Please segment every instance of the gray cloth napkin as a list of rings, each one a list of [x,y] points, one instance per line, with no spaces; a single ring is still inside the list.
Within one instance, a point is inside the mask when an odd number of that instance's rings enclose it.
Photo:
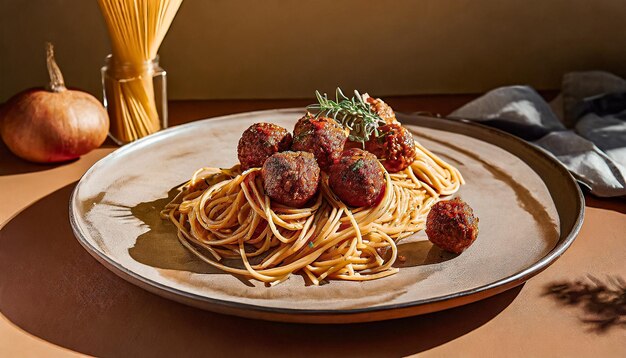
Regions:
[[[569,73],[564,77],[562,92],[559,98],[563,103],[561,120],[551,106],[532,88],[525,86],[502,87],[491,91],[451,113],[449,117],[468,119],[504,130],[548,151],[566,166],[577,180],[585,186],[595,195],[603,197],[626,196],[626,81],[609,73],[595,71]]]

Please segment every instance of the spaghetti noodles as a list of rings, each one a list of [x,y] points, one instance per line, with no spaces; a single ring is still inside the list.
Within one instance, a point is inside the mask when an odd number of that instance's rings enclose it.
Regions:
[[[391,174],[384,170],[385,190],[380,203],[371,207],[350,208],[338,199],[328,186],[328,176],[322,175],[319,193],[311,205],[296,209],[271,202],[264,192],[260,168],[253,168],[241,173],[238,166],[231,169],[202,168],[195,173],[190,181],[181,186],[179,195],[162,210],[161,217],[172,221],[178,230],[178,238],[183,246],[204,261],[226,272],[256,279],[273,285],[283,281],[296,272],[304,273],[316,286],[325,279],[362,281],[386,277],[399,271],[393,265],[397,256],[397,241],[423,229],[430,207],[442,196],[454,194],[464,182],[458,170],[445,162],[416,142],[417,159],[405,170]]]
[[[107,75],[103,79],[107,108],[111,122],[110,133],[120,142],[127,143],[162,129],[156,95],[163,88],[157,88],[156,93],[153,78],[158,50],[183,0],[98,0],[102,12],[111,38],[112,54]],[[160,116],[167,116],[165,112]]]

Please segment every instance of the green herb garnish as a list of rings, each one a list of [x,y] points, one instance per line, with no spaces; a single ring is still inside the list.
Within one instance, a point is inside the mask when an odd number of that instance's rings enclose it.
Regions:
[[[312,130],[306,130],[308,131],[303,131],[303,132],[296,136],[294,136],[293,141],[294,143],[299,142],[300,142],[305,138],[308,136],[313,134],[315,132]]]
[[[362,168],[365,164],[364,160],[363,159],[359,159],[351,165],[350,169],[354,172],[355,172]]]
[[[317,117],[328,117],[332,118],[345,128],[350,131],[348,140],[352,141],[364,143],[369,140],[372,135],[378,136],[378,126],[387,124],[377,113],[373,112],[369,104],[365,102],[360,94],[356,89],[354,92],[354,97],[349,98],[344,95],[340,88],[336,88],[336,100],[334,101],[328,98],[326,94],[322,96],[319,91],[315,92],[318,103],[307,106],[307,110]]]

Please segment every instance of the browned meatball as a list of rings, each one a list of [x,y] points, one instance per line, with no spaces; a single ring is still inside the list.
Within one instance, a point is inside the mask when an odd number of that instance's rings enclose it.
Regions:
[[[284,128],[274,124],[268,123],[256,123],[249,127],[242,135],[239,141],[237,151],[242,170],[246,170],[250,168],[261,167],[267,158],[277,152],[288,150],[291,145],[292,137],[290,133]]]
[[[357,148],[354,148],[343,151],[340,158],[330,169],[329,184],[334,193],[346,204],[353,207],[370,206],[378,202],[383,191],[385,183],[384,180],[384,172],[375,156],[368,152]]]
[[[370,105],[371,109],[383,119],[388,124],[397,123],[395,113],[392,108],[381,99],[377,98],[370,97],[369,94],[364,94],[363,99]]]
[[[386,170],[392,173],[400,171],[406,168],[415,160],[416,156],[415,144],[411,133],[404,127],[397,123],[383,125],[377,129],[379,133],[377,137],[372,137],[369,141],[365,143],[365,148],[379,158]]]
[[[426,233],[430,241],[437,246],[444,250],[459,254],[471,245],[476,240],[478,233],[478,225],[479,219],[474,216],[472,208],[462,200],[456,198],[451,200],[438,202],[431,209],[427,217],[426,228]]]
[[[286,151],[274,154],[267,159],[262,168],[262,177],[266,194],[274,201],[291,207],[298,208],[304,206],[317,192],[319,181],[320,169],[313,155],[307,152],[298,152]]]
[[[322,117],[316,118],[308,113],[296,123],[294,130],[294,137],[292,147],[293,150],[302,151],[313,153],[321,169],[326,170],[338,159],[340,155],[348,136],[347,132],[332,118]]]

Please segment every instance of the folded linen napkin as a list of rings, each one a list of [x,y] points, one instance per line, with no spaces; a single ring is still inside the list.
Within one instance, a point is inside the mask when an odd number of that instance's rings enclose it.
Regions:
[[[594,71],[569,73],[564,78],[561,96],[563,103],[563,120],[558,117],[547,102],[532,88],[525,86],[514,86],[497,88],[451,113],[449,117],[468,119],[504,130],[548,151],[564,164],[578,181],[589,189],[592,194],[603,197],[626,196],[626,81],[618,77],[604,72]]]

